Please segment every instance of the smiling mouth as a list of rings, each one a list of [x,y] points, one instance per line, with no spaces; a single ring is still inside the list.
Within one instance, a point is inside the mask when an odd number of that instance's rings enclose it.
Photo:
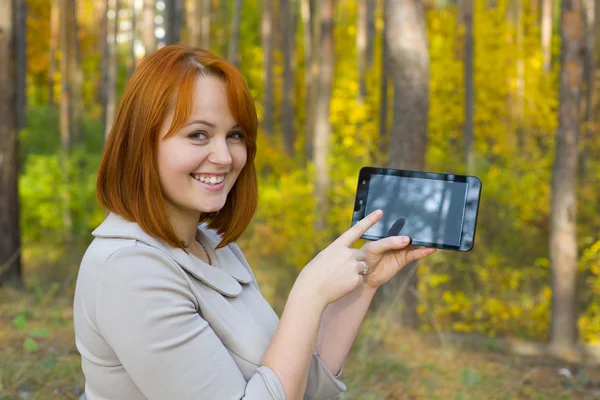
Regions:
[[[203,174],[190,174],[191,177],[196,180],[203,183],[211,185],[217,185],[221,183],[225,180],[226,174],[213,175]]]

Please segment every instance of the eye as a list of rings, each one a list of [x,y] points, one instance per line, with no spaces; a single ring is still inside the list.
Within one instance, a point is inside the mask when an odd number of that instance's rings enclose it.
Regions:
[[[229,138],[235,141],[241,141],[243,140],[245,136],[244,136],[243,132],[239,131],[234,131],[229,134],[228,137]]]
[[[188,136],[188,138],[196,141],[201,141],[207,139],[207,136],[205,132],[201,131],[197,131],[190,133]]]

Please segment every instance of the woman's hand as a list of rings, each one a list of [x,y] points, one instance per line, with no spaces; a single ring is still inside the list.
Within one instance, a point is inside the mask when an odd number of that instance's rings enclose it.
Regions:
[[[378,210],[370,214],[345,232],[307,264],[300,273],[293,288],[299,290],[306,301],[317,302],[317,305],[323,308],[356,289],[363,281],[363,266],[359,260],[362,255],[361,251],[351,248],[352,244],[357,240],[372,226],[381,218],[382,212]]]
[[[409,245],[410,238],[403,236],[393,236],[365,244],[360,250],[359,258],[368,264],[368,272],[363,277],[365,283],[375,289],[387,282],[398,272],[409,263],[434,253],[437,250],[433,248],[419,248]]]

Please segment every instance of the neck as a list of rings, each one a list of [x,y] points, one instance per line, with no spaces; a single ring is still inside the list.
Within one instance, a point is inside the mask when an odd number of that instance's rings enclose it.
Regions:
[[[167,210],[171,224],[177,236],[186,243],[189,249],[195,245],[195,241],[198,224],[201,214],[200,212],[187,212],[177,209],[167,204]]]

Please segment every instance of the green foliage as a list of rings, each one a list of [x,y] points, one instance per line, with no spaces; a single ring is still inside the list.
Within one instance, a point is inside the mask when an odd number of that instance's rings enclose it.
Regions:
[[[21,332],[25,331],[26,323],[26,319],[24,315],[23,314],[19,314],[18,316],[13,319],[13,323]]]
[[[484,182],[475,249],[467,254],[441,251],[420,263],[418,288],[423,331],[442,337],[446,331],[481,333],[491,337],[505,335],[546,341],[551,312],[550,266],[548,245],[552,167],[558,118],[558,70],[543,72],[537,12],[530,3],[523,3],[522,46],[517,39],[518,26],[509,18],[511,1],[475,1],[475,172]],[[47,104],[51,89],[56,102],[60,97],[61,70],[55,65],[53,89],[48,83],[50,67],[49,46],[49,28],[50,0],[27,0],[28,123],[20,133],[20,214],[28,292],[0,302],[12,320],[3,331],[0,353],[0,399],[16,398],[23,387],[39,392],[39,398],[78,398],[83,377],[72,334],[72,285],[82,250],[91,238],[90,232],[105,218],[95,201],[95,177],[103,145],[102,109],[99,100],[101,68],[97,21],[93,1],[78,2],[85,110],[83,146],[67,156],[61,153],[58,106]],[[379,130],[382,10],[376,10],[374,62],[366,71],[367,97],[359,104],[356,41],[357,2],[337,2],[335,17],[335,69],[330,114],[332,133],[330,160],[331,174],[327,230],[315,231],[315,220],[326,211],[317,209],[313,196],[314,166],[305,155],[306,89],[302,23],[298,18],[295,72],[295,155],[285,155],[280,133],[283,80],[278,74],[273,78],[275,135],[269,137],[259,131],[257,160],[260,203],[254,220],[240,243],[258,278],[263,293],[279,312],[298,271],[320,250],[350,225],[358,170],[365,165],[385,165],[387,156],[377,150],[382,141]],[[343,374],[349,387],[347,398],[374,399],[414,397],[423,398],[572,398],[596,381],[581,372],[572,383],[547,380],[559,368],[539,366],[547,372],[534,377],[530,364],[507,357],[499,366],[467,351],[415,343],[410,334],[394,331],[390,323],[369,318],[363,325]],[[428,128],[427,171],[466,173],[463,136],[464,112],[463,27],[457,25],[455,5],[441,0],[438,8],[428,8],[427,19],[430,62],[430,103]],[[578,179],[577,232],[579,240],[578,325],[582,343],[600,344],[600,139],[597,123],[581,127],[582,171]],[[256,101],[259,119],[264,118],[264,75],[260,20],[261,1],[243,1],[240,35],[241,70]],[[117,84],[117,99],[128,79],[128,44],[120,45]],[[491,339],[483,345],[494,361],[504,356],[499,340]],[[210,24],[219,41],[226,39],[231,22]],[[274,72],[282,72],[282,54],[276,47]],[[557,59],[560,43],[555,26],[552,55]],[[67,345],[47,348],[48,339],[64,339]],[[222,42],[210,49],[223,55]],[[524,381],[528,375],[537,386]],[[388,128],[393,119],[388,111]]]
[[[19,181],[22,211],[21,216],[23,234],[25,243],[61,241],[67,234],[67,229],[72,229],[76,236],[81,237],[92,230],[102,219],[102,212],[96,207],[95,196],[95,174],[99,161],[98,156],[91,156],[79,151],[74,153],[69,157],[62,157],[58,155],[33,155],[28,158],[22,175]],[[69,224],[65,216],[69,212],[72,220]]]
[[[558,118],[558,70],[543,72],[537,9],[524,2],[521,25],[522,41],[518,40],[519,27],[509,17],[510,1],[475,1],[475,106],[474,125],[476,162],[474,174],[484,181],[475,249],[469,253],[440,252],[421,263],[419,291],[423,331],[477,332],[492,336],[509,335],[540,340],[547,339],[551,302],[549,250],[548,245],[552,167]],[[350,225],[358,172],[363,165],[385,165],[386,156],[377,150],[382,141],[378,126],[380,104],[381,38],[383,19],[380,8],[376,12],[376,34],[373,64],[368,66],[366,79],[367,97],[359,104],[356,41],[357,2],[341,2],[336,6],[334,39],[335,67],[330,114],[332,136],[329,160],[331,176],[326,230],[316,232],[313,224],[326,210],[317,210],[313,195],[314,167],[304,154],[306,114],[306,92],[304,52],[301,19],[296,26],[295,107],[296,155],[285,155],[279,130],[283,92],[282,76],[273,78],[275,135],[269,137],[259,131],[256,165],[259,172],[259,207],[254,221],[240,242],[248,259],[268,284],[263,289],[273,304],[285,296],[296,274],[314,255]],[[67,156],[60,153],[59,113],[55,105],[45,106],[50,93],[47,81],[49,67],[48,42],[36,38],[49,37],[49,0],[28,0],[29,109],[26,128],[20,134],[20,168],[21,224],[26,258],[35,254],[53,261],[61,260],[63,245],[71,241],[84,245],[104,215],[95,202],[95,178],[104,140],[99,101],[100,56],[92,2],[84,2],[80,10],[80,33],[86,117],[84,121],[84,146]],[[427,19],[430,65],[430,103],[428,128],[427,171],[466,173],[463,135],[464,113],[463,27],[457,25],[455,5],[439,2],[440,8],[428,8]],[[600,167],[598,126],[589,125],[590,132],[582,136],[582,154],[587,156],[579,184],[578,227],[580,261],[578,295],[579,326],[582,342],[600,343],[600,212]],[[263,118],[264,83],[259,0],[243,1],[240,35],[241,70],[256,100],[259,119]],[[229,23],[210,24],[216,36],[212,50],[221,55]],[[119,94],[127,81],[129,66],[121,61],[117,78]],[[36,280],[31,280],[40,303],[48,301]],[[274,72],[282,72],[282,53],[276,48]],[[59,99],[60,70],[55,72],[54,96]],[[555,30],[553,53],[557,57],[560,43]],[[128,47],[120,47],[120,60],[127,60]]]
[[[31,330],[27,329],[27,319],[31,317],[31,313],[24,312],[19,314],[13,318],[13,324],[21,333],[25,337],[23,343],[23,348],[28,352],[32,353],[37,352],[39,348],[39,344],[33,338],[46,338],[51,334],[47,328],[43,328],[35,329]]]
[[[587,307],[579,320],[579,328],[583,340],[588,343],[595,344],[600,344],[600,240],[585,250],[580,260],[580,270],[585,271],[587,276],[585,281],[589,286],[589,293],[586,293],[587,297],[586,301]]]
[[[97,121],[88,119],[84,120],[84,147],[73,150],[69,155],[61,154],[60,146],[57,111],[52,107],[33,108],[28,114],[27,125],[20,133],[20,152],[21,174],[19,179],[21,228],[24,242],[27,246],[36,243],[59,244],[68,236],[66,230],[72,231],[75,240],[87,240],[86,236],[103,218],[103,212],[96,206],[95,195],[95,179],[103,143],[102,127]],[[69,229],[64,223],[70,224]]]
[[[468,367],[464,367],[461,371],[461,381],[464,386],[468,388],[476,386],[481,380],[481,378],[479,374],[471,368],[467,366]]]
[[[25,349],[29,352],[33,352],[31,353],[38,351],[39,347],[38,343],[33,340],[32,338],[28,337],[25,340],[23,345]]]
[[[59,116],[57,108],[52,106],[42,106],[31,109],[27,114],[26,125],[19,133],[20,147],[20,157],[21,171],[26,159],[29,155],[46,155],[55,154],[58,150],[60,146]]]
[[[475,47],[475,126],[476,174],[484,182],[475,249],[468,253],[440,252],[421,263],[419,289],[424,331],[443,331],[476,332],[492,336],[509,335],[546,341],[549,326],[551,298],[548,247],[551,183],[555,136],[558,122],[558,71],[543,72],[536,11],[528,6],[524,9],[522,23],[522,47],[517,40],[518,26],[507,18],[510,2],[501,0],[493,7],[485,0],[476,1]],[[334,40],[336,50],[334,82],[330,114],[332,128],[330,204],[326,231],[314,232],[314,218],[323,211],[316,209],[311,193],[315,173],[310,160],[293,160],[283,154],[280,136],[259,139],[258,170],[270,172],[260,178],[260,205],[256,219],[242,243],[253,265],[263,265],[266,258],[281,268],[300,268],[331,240],[349,227],[358,171],[363,165],[385,165],[385,154],[378,154],[377,146],[381,140],[378,132],[380,48],[376,46],[374,61],[367,74],[367,97],[362,105],[358,103],[358,73],[356,65],[356,3],[340,3],[337,10]],[[466,173],[463,138],[464,108],[464,84],[462,30],[457,26],[454,5],[441,9],[430,9],[427,14],[430,61],[430,99],[427,171]],[[582,252],[594,243],[600,226],[598,184],[592,184],[589,178],[600,178],[600,162],[589,156],[587,181],[581,187],[580,235]],[[580,328],[587,343],[600,336],[600,304],[594,288],[598,275],[588,261],[581,265],[582,274],[588,278],[582,286]],[[247,49],[242,50],[247,61],[243,67],[262,116],[262,53],[259,39],[252,32]],[[296,106],[298,131],[302,133],[305,116],[304,64],[300,62],[295,70],[302,90]],[[598,140],[587,139],[591,154],[599,154]],[[303,55],[302,35],[298,35],[298,55]],[[282,86],[275,83],[275,98],[281,98]],[[376,26],[380,33],[382,16],[377,12]],[[301,151],[304,139],[301,135],[296,148]],[[276,57],[276,71],[282,59]]]

